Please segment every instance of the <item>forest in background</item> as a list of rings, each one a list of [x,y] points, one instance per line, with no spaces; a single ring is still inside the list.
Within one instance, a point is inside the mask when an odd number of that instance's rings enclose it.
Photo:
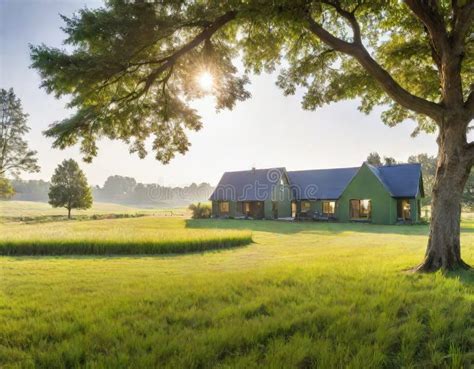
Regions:
[[[115,175],[107,178],[103,186],[92,186],[94,201],[100,202],[108,202],[127,205],[133,205],[143,207],[167,207],[188,205],[190,203],[207,201],[214,188],[210,184],[206,183],[197,184],[193,182],[191,185],[182,187],[172,187],[162,186],[158,184],[145,184],[137,182],[134,178]],[[16,193],[11,200],[28,201],[34,201],[47,202],[50,183],[43,180],[27,180],[15,179],[10,181]]]

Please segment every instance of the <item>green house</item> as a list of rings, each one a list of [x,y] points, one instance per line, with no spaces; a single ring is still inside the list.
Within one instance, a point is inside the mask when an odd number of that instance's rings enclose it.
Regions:
[[[225,173],[211,197],[214,217],[248,217],[256,219],[264,218],[269,219],[287,218],[340,221],[345,222],[368,222],[377,224],[415,223],[420,221],[421,209],[420,199],[424,196],[421,166],[417,164],[402,164],[386,166],[373,166],[366,163],[359,167],[295,171],[287,171],[283,168],[266,169]]]
[[[212,213],[214,217],[231,218],[273,219],[286,218],[291,217],[291,207],[292,195],[287,173],[285,168],[280,168],[258,169],[252,168],[252,170],[231,172],[225,172],[216,188],[210,198],[212,202]]]

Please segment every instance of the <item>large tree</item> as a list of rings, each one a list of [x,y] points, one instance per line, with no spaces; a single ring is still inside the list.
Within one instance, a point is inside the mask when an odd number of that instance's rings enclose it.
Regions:
[[[345,99],[360,98],[362,111],[369,112],[377,105],[384,106],[383,121],[392,126],[410,118],[419,123],[416,131],[437,132],[439,149],[436,177],[433,190],[433,208],[429,240],[425,259],[417,270],[429,271],[467,266],[461,259],[460,238],[460,200],[474,157],[474,144],[468,142],[466,132],[474,114],[474,46],[473,37],[474,0],[277,0],[206,0],[200,1],[164,0],[153,2],[141,0],[109,0],[103,9],[83,9],[71,18],[64,17],[66,38],[72,52],[40,45],[32,47],[33,66],[41,73],[43,88],[57,96],[71,95],[70,107],[76,108],[76,114],[46,130],[46,134],[55,138],[55,146],[65,147],[81,141],[81,147],[87,161],[97,154],[96,139],[104,136],[129,142],[131,149],[141,156],[146,154],[144,142],[151,135],[155,137],[153,145],[158,160],[167,162],[177,153],[184,153],[188,148],[186,129],[197,130],[201,127],[201,119],[189,105],[189,100],[210,92],[216,97],[217,108],[232,108],[236,102],[250,97],[244,86],[249,81],[233,64],[233,59],[241,57],[247,72],[272,71],[283,64],[277,84],[289,95],[299,86],[306,90],[303,100],[303,108],[314,109],[324,104]],[[214,84],[200,90],[197,75],[204,71],[213,75]]]
[[[10,174],[17,176],[21,172],[39,172],[39,167],[37,163],[36,152],[28,148],[28,144],[23,137],[30,130],[27,124],[27,119],[28,115],[23,112],[20,100],[15,95],[13,89],[8,90],[0,89],[0,103],[1,107],[0,130],[0,176],[4,176]]]
[[[71,209],[87,209],[91,207],[93,202],[92,193],[84,173],[80,168],[77,162],[72,159],[65,160],[56,168],[51,180],[51,184],[49,190],[49,203],[54,207],[65,207],[68,211],[68,218],[71,219]]]

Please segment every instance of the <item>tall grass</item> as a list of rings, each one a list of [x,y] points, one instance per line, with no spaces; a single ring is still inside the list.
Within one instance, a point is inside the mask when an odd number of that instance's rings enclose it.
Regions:
[[[138,241],[131,239],[130,241],[116,240],[28,240],[0,241],[0,255],[14,256],[27,255],[128,255],[172,254],[170,253],[178,254],[228,248],[250,244],[252,240],[250,233],[232,233],[228,235],[200,237],[182,239]]]

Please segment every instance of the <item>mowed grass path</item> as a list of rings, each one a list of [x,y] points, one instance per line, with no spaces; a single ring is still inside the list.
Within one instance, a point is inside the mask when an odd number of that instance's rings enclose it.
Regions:
[[[169,219],[176,222],[177,232],[182,226],[192,230],[251,229],[255,243],[242,248],[177,256],[128,257],[0,257],[0,367],[5,368],[365,368],[468,368],[473,364],[474,277],[472,272],[449,274],[416,275],[402,272],[422,260],[427,238],[427,226],[376,226],[357,224],[290,224],[272,221],[233,221]],[[462,238],[464,259],[474,265],[474,222],[464,222]],[[127,229],[117,226],[122,220],[110,220],[110,227],[126,234]],[[88,226],[102,221],[80,222],[86,233]]]

